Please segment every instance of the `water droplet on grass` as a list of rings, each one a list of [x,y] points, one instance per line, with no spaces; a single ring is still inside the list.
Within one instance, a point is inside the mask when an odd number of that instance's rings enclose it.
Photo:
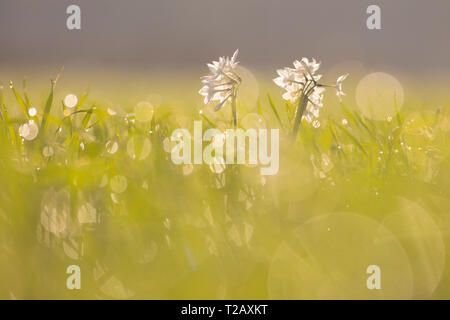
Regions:
[[[33,117],[37,115],[37,109],[35,108],[30,108],[28,111],[29,116]]]
[[[72,94],[68,94],[64,99],[63,103],[67,108],[71,109],[77,106],[78,102],[78,99],[76,95]]]
[[[30,141],[30,140],[34,140],[37,136],[39,132],[39,129],[37,125],[33,120],[29,120],[27,123],[23,124],[19,127],[19,135],[24,139]]]

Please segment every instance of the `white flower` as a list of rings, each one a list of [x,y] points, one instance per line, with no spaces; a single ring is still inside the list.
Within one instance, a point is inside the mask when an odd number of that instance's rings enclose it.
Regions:
[[[282,98],[293,103],[299,102],[303,103],[306,102],[302,116],[307,121],[310,123],[319,116],[319,111],[323,104],[323,95],[326,86],[336,88],[337,94],[339,98],[344,95],[342,88],[342,83],[348,75],[348,73],[338,78],[335,86],[326,85],[318,83],[322,77],[320,74],[316,74],[320,67],[320,62],[318,62],[314,59],[302,58],[303,59],[293,61],[294,68],[287,67],[277,70],[278,77],[272,80],[283,90]],[[304,100],[301,101],[302,96]]]
[[[26,140],[31,141],[29,140],[34,140],[37,136],[39,132],[39,129],[37,125],[34,120],[30,120],[26,123],[22,124],[19,128],[19,135]]]
[[[319,117],[319,112],[323,105],[323,93],[326,89],[319,87],[314,87],[313,91],[309,97],[307,106],[305,112],[303,116],[307,122],[311,123],[313,120]]]
[[[303,58],[299,61],[297,60],[293,62],[295,69],[295,71],[299,73],[300,74],[309,74],[307,73],[313,74],[318,71],[318,70],[320,66],[320,62],[318,62],[314,59],[312,59],[311,63],[307,58]]]
[[[281,69],[277,70],[279,77],[274,79],[273,81],[279,86],[284,89],[285,89],[290,86],[297,85],[298,85],[300,90],[302,85],[296,81],[298,79],[297,74],[294,69],[288,68],[283,68],[285,69]]]
[[[343,81],[347,78],[349,74],[344,74],[337,79],[336,84],[336,94],[341,101],[342,97],[342,96],[346,95],[345,94],[342,89],[342,85]]]
[[[238,50],[236,50],[232,57],[220,57],[218,61],[214,61],[211,63],[207,64],[210,71],[210,74],[201,78],[202,82],[204,86],[198,91],[200,95],[204,96],[204,103],[207,104],[214,101],[218,102],[215,108],[216,111],[223,107],[223,106],[232,96],[236,94],[237,87],[240,85],[241,80],[235,70],[238,63],[236,60],[238,54]]]
[[[284,90],[283,99],[294,103],[300,100],[303,94],[307,99],[307,104],[302,117],[310,123],[319,116],[319,110],[322,106],[324,88],[320,87],[317,83],[321,78],[321,75],[315,74],[318,70],[321,64],[314,59],[310,61],[306,57],[299,60],[294,61],[294,68],[287,67],[277,70],[279,77],[275,78],[273,81]]]
[[[286,90],[286,91],[282,96],[283,99],[290,102],[294,103],[298,100],[299,96],[298,94],[301,90],[301,87],[300,89]]]

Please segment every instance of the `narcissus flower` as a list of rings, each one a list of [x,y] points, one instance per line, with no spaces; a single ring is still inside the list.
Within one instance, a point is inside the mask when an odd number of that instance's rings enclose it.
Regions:
[[[335,87],[339,98],[341,98],[344,94],[342,90],[342,83],[348,75],[348,74],[339,77],[335,86],[324,85],[318,82],[323,76],[319,74],[316,74],[320,67],[320,62],[318,62],[314,59],[303,58],[300,60],[295,60],[293,64],[295,68],[287,67],[277,70],[278,77],[272,80],[283,90],[282,98],[287,101],[302,104],[297,111],[301,113],[298,121],[303,118],[310,123],[319,116],[319,111],[323,104],[323,94],[325,90],[325,87]]]
[[[219,103],[215,107],[216,111],[220,110],[226,102],[235,98],[238,86],[241,82],[241,79],[235,70],[238,63],[236,60],[238,54],[238,50],[236,50],[232,57],[220,57],[218,61],[214,61],[211,63],[207,64],[210,71],[210,74],[201,78],[202,82],[204,86],[200,89],[199,94],[204,96],[204,103],[207,104],[215,101]]]
[[[286,100],[295,103],[301,99],[302,95],[305,97],[306,105],[303,111],[303,118],[310,123],[319,116],[319,109],[324,105],[322,104],[324,88],[320,87],[317,83],[321,78],[321,75],[316,74],[321,64],[314,59],[313,58],[310,62],[308,58],[303,58],[300,60],[293,61],[294,68],[287,67],[277,70],[279,77],[275,78],[274,82],[284,90],[282,97]]]
[[[339,77],[336,82],[336,94],[341,101],[342,97],[342,96],[346,95],[345,94],[342,89],[342,85],[343,81],[347,78],[349,74],[346,74]]]

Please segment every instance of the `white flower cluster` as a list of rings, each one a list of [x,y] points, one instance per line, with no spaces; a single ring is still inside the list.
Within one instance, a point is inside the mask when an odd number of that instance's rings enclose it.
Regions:
[[[342,88],[343,81],[347,78],[348,74],[343,75],[338,78],[335,85],[327,85],[319,83],[322,76],[316,72],[320,69],[320,63],[313,59],[304,58],[294,61],[294,67],[287,67],[277,70],[278,76],[273,81],[284,90],[282,98],[297,104],[296,115],[294,122],[294,132],[296,132],[300,123],[303,118],[310,123],[314,123],[319,116],[319,112],[323,105],[323,94],[326,87],[330,87],[335,88],[339,101],[345,94]],[[236,97],[237,89],[241,82],[241,79],[236,72],[238,50],[236,50],[232,57],[220,57],[218,61],[214,61],[208,65],[210,74],[201,78],[203,85],[199,92],[204,98],[204,103],[208,104],[213,101],[217,101],[218,103],[215,108],[216,111],[221,109],[227,101],[232,100],[233,121],[236,126]]]
[[[215,108],[216,111],[222,108],[226,102],[235,97],[237,89],[242,80],[238,75],[235,70],[238,63],[236,60],[238,54],[238,50],[236,50],[232,57],[220,57],[218,61],[214,61],[207,65],[210,71],[210,74],[201,78],[204,85],[199,91],[200,95],[204,96],[204,103],[207,104],[213,101],[217,101],[218,103]]]
[[[299,61],[297,60],[293,62],[294,68],[288,67],[277,70],[279,77],[275,78],[274,82],[284,90],[282,97],[286,100],[294,103],[303,99],[307,103],[302,116],[310,123],[319,116],[319,111],[323,104],[323,92],[325,91],[325,87],[335,87],[339,98],[341,98],[344,94],[342,90],[342,83],[348,75],[344,75],[339,77],[335,86],[329,86],[318,83],[322,76],[316,73],[320,67],[320,63],[313,59],[310,62],[308,58],[303,58]]]

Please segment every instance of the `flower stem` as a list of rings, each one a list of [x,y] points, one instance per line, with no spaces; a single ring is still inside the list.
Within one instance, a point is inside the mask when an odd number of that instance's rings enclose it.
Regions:
[[[308,101],[308,96],[303,92],[301,95],[300,99],[295,112],[294,124],[292,134],[294,140],[297,136],[298,131],[300,127],[303,114],[306,108]]]
[[[236,95],[234,92],[232,95],[232,119],[234,128],[237,128],[237,121],[236,104]]]

